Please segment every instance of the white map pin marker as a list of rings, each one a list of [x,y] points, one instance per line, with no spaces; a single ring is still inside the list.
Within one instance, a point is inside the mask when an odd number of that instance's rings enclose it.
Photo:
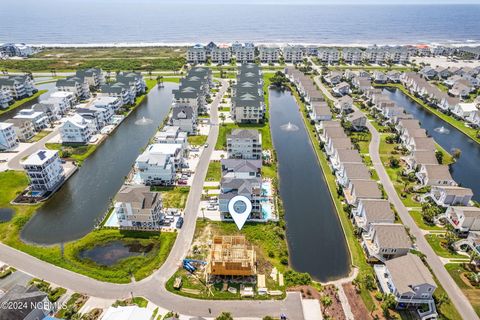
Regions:
[[[229,202],[228,206],[229,212],[237,226],[239,230],[241,230],[252,210],[252,203],[247,197],[243,196],[234,196]]]

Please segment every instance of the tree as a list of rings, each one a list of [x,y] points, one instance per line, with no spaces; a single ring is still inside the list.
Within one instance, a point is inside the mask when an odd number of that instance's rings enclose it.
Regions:
[[[389,160],[389,164],[391,168],[398,168],[400,163],[398,159],[394,157],[390,157]]]
[[[443,152],[439,151],[441,150],[436,150],[435,153],[436,158],[439,164],[442,164],[443,163],[443,159],[444,155]]]
[[[457,148],[456,147],[453,151],[453,154],[452,155],[454,159],[459,159],[461,155],[461,150]]]
[[[390,294],[386,294],[388,295],[385,295],[382,303],[381,306],[385,316],[388,318],[389,318],[390,312],[389,314],[389,309],[393,309],[394,308],[396,304],[396,300],[394,295]]]
[[[331,297],[327,295],[323,295],[320,300],[321,300],[321,302],[324,307],[324,308],[328,308],[332,303],[332,301]]]
[[[270,81],[273,86],[280,87],[280,88],[285,86],[289,82],[285,75],[285,74],[280,71],[277,71],[271,79]]]
[[[233,319],[232,315],[228,312],[222,312],[219,316],[214,319],[219,320],[233,320]]]

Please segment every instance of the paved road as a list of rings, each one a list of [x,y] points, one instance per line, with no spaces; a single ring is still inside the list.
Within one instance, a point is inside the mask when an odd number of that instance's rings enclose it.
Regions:
[[[380,134],[370,122],[367,122],[367,126],[372,135],[372,139],[369,148],[369,152],[373,165],[386,192],[389,200],[395,207],[404,225],[409,228],[410,233],[416,238],[416,245],[419,251],[425,254],[428,264],[440,283],[447,292],[449,297],[462,317],[462,319],[479,319],[473,308],[466,297],[446,270],[441,260],[431,247],[424,237],[422,230],[417,225],[409,213],[407,209],[399,197],[381,161],[379,152],[380,142]],[[336,102],[336,100],[321,82],[317,76],[315,82],[326,96]],[[362,111],[355,107],[354,107],[355,110]]]
[[[212,104],[211,113],[212,125],[207,140],[209,147],[203,151],[199,161],[187,201],[185,211],[185,222],[167,259],[157,271],[149,277],[138,282],[123,285],[101,282],[49,264],[5,245],[0,244],[0,260],[16,268],[34,276],[78,292],[101,298],[112,299],[125,298],[133,294],[145,297],[154,303],[164,308],[186,315],[209,317],[215,316],[224,311],[228,311],[237,317],[264,317],[265,315],[278,316],[282,313],[288,314],[289,319],[303,319],[303,314],[300,293],[288,293],[286,299],[281,301],[212,301],[192,299],[170,293],[165,288],[165,283],[174,273],[180,265],[181,260],[186,256],[192,242],[203,185],[211,155],[219,134],[218,119],[218,106],[228,86],[227,80],[222,80],[222,86],[219,93]]]
[[[51,132],[40,140],[32,144],[32,145],[18,153],[8,162],[8,168],[14,170],[23,170],[23,168],[21,164],[20,163],[23,158],[32,154],[41,149],[45,149],[45,143],[49,141],[52,138],[59,133],[60,127],[57,127]]]

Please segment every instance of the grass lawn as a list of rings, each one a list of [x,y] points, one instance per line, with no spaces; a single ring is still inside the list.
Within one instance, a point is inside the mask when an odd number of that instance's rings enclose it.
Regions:
[[[221,177],[221,162],[219,161],[210,161],[206,177],[206,181],[220,181]]]
[[[409,211],[409,212],[411,216],[419,227],[424,230],[444,230],[444,229],[436,225],[431,225],[425,222],[420,211],[413,210]]]
[[[51,130],[42,130],[35,135],[29,140],[27,141],[31,143],[40,141],[42,139],[52,132]]]
[[[208,136],[206,135],[196,135],[194,136],[188,136],[188,141],[190,145],[201,146],[205,144],[207,140]]]
[[[71,160],[76,161],[80,163],[84,161],[87,158],[96,150],[99,145],[75,145],[71,144],[49,143],[44,144],[48,149],[55,150],[59,150],[60,157]]]
[[[428,234],[424,236],[428,242],[437,255],[441,257],[448,258],[457,258],[455,259],[467,258],[468,260],[468,257],[454,253],[454,252],[449,250],[444,244],[444,240],[443,236],[434,234]]]
[[[221,124],[219,128],[219,134],[215,148],[217,150],[224,150],[226,147],[226,143],[227,135],[230,134],[233,129],[255,129],[259,130],[262,136],[262,147],[264,150],[268,149],[272,150],[273,148],[269,126],[267,123],[263,124],[241,124],[230,123],[226,124]]]
[[[417,103],[427,110],[446,122],[447,122],[466,135],[476,142],[480,144],[480,139],[477,135],[477,130],[466,126],[465,127],[465,123],[441,112],[441,111],[426,104],[418,98],[412,95],[403,85],[399,84],[395,84],[379,85],[375,84],[376,87],[394,87],[398,89]]]
[[[34,94],[30,97],[25,98],[20,100],[15,101],[14,103],[7,108],[5,109],[1,109],[0,111],[0,115],[15,109],[21,106],[25,103],[37,98],[41,95],[47,92],[49,90],[40,90]]]
[[[442,153],[443,155],[442,164],[447,165],[451,164],[455,162],[455,160],[451,154],[446,151],[443,147],[436,143],[435,142],[436,149]]]
[[[464,281],[462,276],[469,271],[461,264],[454,263],[456,264],[447,264],[444,266],[459,287],[466,296],[473,307],[478,316],[480,316],[480,288],[476,288],[472,286]]]
[[[151,187],[151,191],[157,191],[161,192],[162,199],[164,207],[169,208],[175,208],[184,209],[190,189],[190,187]]]
[[[304,104],[301,101],[296,90],[292,90],[292,92],[301,110],[300,110],[308,133],[324,175],[340,221],[345,235],[351,258],[351,263],[359,269],[359,275],[363,276],[366,274],[373,274],[372,267],[366,262],[366,258],[363,250],[359,242],[354,233],[354,229],[349,219],[347,214],[344,210],[343,204],[341,200],[337,195],[337,189],[334,175],[331,170],[325,155],[320,148],[319,142],[315,136],[313,124],[311,125],[305,114],[306,109]],[[368,290],[363,288],[360,293],[363,301],[369,311],[375,310],[375,304]]]

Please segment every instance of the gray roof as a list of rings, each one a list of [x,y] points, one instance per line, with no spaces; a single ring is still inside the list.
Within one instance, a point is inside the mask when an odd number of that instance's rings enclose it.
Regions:
[[[240,172],[256,172],[260,170],[262,166],[262,160],[255,160],[235,159],[223,159],[222,161],[221,159],[222,169],[229,171]]]
[[[230,135],[227,136],[227,139],[243,138],[252,139],[258,139],[260,134],[259,135],[259,131],[255,129],[233,129]]]
[[[0,320],[22,320],[26,319],[29,314],[37,308],[32,307],[41,302],[48,296],[34,287],[25,288],[27,287],[16,285],[4,294],[0,299],[0,304],[13,302],[25,307],[17,308],[0,308]],[[43,316],[43,313],[40,312],[37,316]]]
[[[187,87],[182,87],[177,90],[173,90],[174,97],[177,99],[188,98],[197,98],[199,95],[199,89],[191,86],[185,86]]]
[[[430,179],[449,180],[453,180],[453,179],[449,171],[449,167],[445,165],[441,165],[436,164],[432,165],[423,165],[427,173],[428,178]]]
[[[339,149],[352,149],[354,148],[352,142],[351,144],[351,140],[348,138],[333,138],[331,139],[333,148],[338,150]]]
[[[380,223],[372,225],[375,231],[375,237],[378,244],[381,248],[386,248],[409,249],[412,245],[412,241],[408,235],[404,225],[402,224]]]
[[[361,163],[345,163],[343,166],[347,176],[350,179],[367,179],[371,178],[370,172],[369,171],[365,164]]]
[[[428,269],[423,263],[419,257],[413,254],[409,253],[407,255],[389,260],[384,263],[390,274],[396,289],[402,294],[410,292],[414,292],[412,288],[418,285],[427,284],[436,287],[436,284],[431,274]]]
[[[150,209],[154,207],[159,199],[159,193],[155,192],[151,192],[149,187],[143,186],[135,186],[123,185],[116,197],[116,201],[121,202],[126,202],[131,203],[134,209]]]
[[[370,223],[381,222],[388,220],[393,222],[395,219],[395,215],[390,206],[389,201],[380,199],[363,199],[360,200],[362,204],[365,209],[366,220]]]
[[[337,153],[339,161],[342,163],[362,163],[362,158],[357,150],[344,149],[340,149]]]
[[[192,119],[193,117],[193,111],[192,107],[188,106],[174,106],[172,112],[172,119],[176,120],[181,119]]]
[[[433,186],[432,189],[444,190],[448,195],[463,196],[473,196],[473,192],[470,188],[466,188],[457,186]]]
[[[347,138],[347,136],[345,133],[343,128],[341,127],[325,127],[323,133],[324,135],[329,138]]]
[[[264,102],[264,98],[263,95],[253,94],[249,93],[245,93],[243,94],[237,95],[232,98],[235,100],[235,107],[252,106],[259,106]]]
[[[350,181],[354,188],[355,197],[360,198],[380,199],[382,198],[382,194],[378,186],[377,182],[370,179],[366,180],[360,180],[352,179]]]
[[[434,150],[417,150],[419,151],[414,151],[412,154],[412,158],[414,159],[417,164],[438,164],[438,161],[435,155],[435,154]]]

